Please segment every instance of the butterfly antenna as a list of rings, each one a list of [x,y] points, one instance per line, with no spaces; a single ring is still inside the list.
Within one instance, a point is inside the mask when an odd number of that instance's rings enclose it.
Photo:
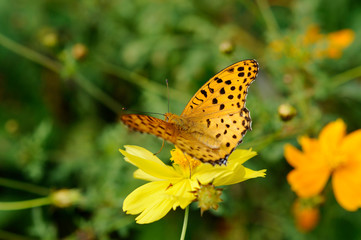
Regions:
[[[164,116],[165,114],[153,112],[146,112],[133,110],[129,110],[123,107],[122,110],[125,111],[129,112],[133,114],[144,114],[142,115],[147,114],[151,114]]]
[[[168,98],[168,112],[170,112],[170,103],[169,94],[169,90],[168,79],[166,79],[167,94]]]

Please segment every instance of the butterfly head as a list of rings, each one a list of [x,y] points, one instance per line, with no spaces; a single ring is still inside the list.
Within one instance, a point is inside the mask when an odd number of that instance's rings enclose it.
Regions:
[[[171,123],[173,123],[184,130],[186,130],[183,128],[187,128],[188,125],[186,120],[182,117],[175,114],[169,113],[167,113],[163,116],[165,116],[165,121]]]
[[[167,122],[174,122],[174,120],[178,117],[174,114],[170,113],[165,113],[164,115],[166,123]]]

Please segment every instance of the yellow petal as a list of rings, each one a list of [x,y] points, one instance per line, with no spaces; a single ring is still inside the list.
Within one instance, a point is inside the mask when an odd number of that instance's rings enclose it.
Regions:
[[[217,166],[219,165],[213,166],[209,164],[202,164],[196,168],[196,170],[192,175],[192,179],[195,179],[203,184],[214,183],[215,179],[219,178],[222,175],[230,175],[234,172],[230,171],[227,167],[229,166]]]
[[[228,161],[228,165],[230,164],[237,163],[242,164],[251,158],[257,155],[257,152],[253,151],[252,150],[252,149],[247,150],[241,149],[237,149],[229,156]]]
[[[284,155],[287,161],[291,166],[296,167],[305,163],[305,157],[303,153],[293,146],[289,144],[286,144],[285,146]]]
[[[333,151],[338,148],[339,148],[342,141],[346,133],[346,126],[343,120],[339,119],[326,125],[321,132],[319,136],[319,139],[321,146],[322,151],[326,152]]]
[[[176,183],[172,186],[168,188],[167,187],[166,193],[171,196],[175,196],[174,197],[176,200],[173,205],[173,209],[174,209],[179,206],[183,209],[191,203],[195,198],[194,194],[190,192],[195,190],[192,186],[190,179],[183,179],[183,180]]]
[[[238,183],[248,179],[249,178],[245,178],[245,169],[242,164],[257,154],[255,151],[250,150],[245,150],[237,149],[229,157],[227,165],[217,166],[213,166],[206,164],[199,166],[193,176],[203,184],[213,183],[215,186],[228,185]]]
[[[267,169],[266,171],[266,169],[258,170],[259,171],[252,170],[248,168],[245,168],[245,174],[244,178],[247,179],[255,178],[260,177],[265,177]]]
[[[177,182],[179,183],[172,184],[168,181],[164,181],[152,182],[146,184],[138,188],[128,195],[123,204],[123,210],[128,214],[140,214],[136,219],[137,223],[141,224],[153,222],[158,220],[167,214],[172,208],[175,209],[179,206],[184,209],[187,206],[196,198],[191,192],[193,190],[190,185],[189,180],[185,179],[182,181]]]
[[[154,176],[144,172],[143,170],[139,169],[137,169],[133,174],[134,178],[139,179],[145,180],[148,181],[161,181],[164,180],[156,177],[154,177]]]
[[[245,168],[243,165],[239,164],[233,164],[233,168],[229,167],[225,168],[223,174],[221,174],[214,180],[213,185],[218,186],[235,184],[243,181],[246,180],[244,176],[245,176]]]
[[[299,138],[298,141],[300,144],[304,153],[312,153],[316,151],[319,151],[319,141],[317,139],[306,137],[308,136],[303,136]]]
[[[134,155],[141,158],[151,160],[149,161],[153,161],[159,164],[163,164],[164,166],[164,163],[157,157],[151,152],[146,149],[143,148],[138,146],[132,145],[125,145],[124,147],[126,152],[132,155]]]
[[[347,135],[344,139],[340,148],[341,148],[341,151],[347,153],[355,152],[359,152],[360,151],[361,141],[361,129],[359,130],[357,130]]]
[[[155,200],[151,203],[151,207],[146,208],[140,215],[136,217],[136,222],[139,224],[144,224],[151,223],[160,219],[166,215],[172,208],[174,200],[167,198],[159,198]]]
[[[158,160],[153,159],[155,156],[149,160],[148,158],[141,158],[144,157],[150,157],[149,154],[150,152],[144,149],[140,151],[132,151],[136,148],[130,148],[132,153],[137,154],[139,155],[134,155],[125,151],[120,149],[119,151],[125,156],[125,160],[136,166],[140,169],[144,171],[144,172],[157,178],[164,179],[171,179],[178,178],[180,177],[179,173],[178,173],[170,166],[165,165],[164,163],[157,158]],[[137,150],[142,149],[139,147],[137,147]],[[127,146],[127,151],[129,148],[129,146]]]
[[[170,182],[166,181],[159,181],[157,182],[151,182],[143,185],[139,187],[127,196],[123,203],[123,211],[129,214],[138,214],[148,208],[151,207],[154,201],[165,196],[165,191],[170,184]]]
[[[335,197],[339,204],[345,209],[349,211],[355,211],[361,207],[361,166],[360,155],[355,158],[350,159],[345,166],[339,168],[334,171],[332,183],[334,191]]]
[[[330,169],[324,168],[313,170],[306,170],[294,169],[288,174],[287,179],[292,189],[299,197],[306,198],[311,197],[318,194],[322,191],[326,184],[330,174]]]

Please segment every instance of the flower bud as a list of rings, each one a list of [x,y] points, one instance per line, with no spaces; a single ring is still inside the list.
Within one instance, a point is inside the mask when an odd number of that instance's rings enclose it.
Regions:
[[[206,184],[208,185],[203,185],[199,182],[198,182],[200,187],[193,191],[196,197],[198,202],[198,206],[201,210],[201,215],[202,215],[204,211],[211,209],[217,210],[219,205],[217,204],[223,200],[220,197],[222,193],[222,189],[217,189],[212,183]]]
[[[280,117],[282,121],[288,121],[292,119],[292,118],[296,116],[297,112],[295,108],[291,105],[286,103],[287,104],[281,104],[278,108],[278,114]]]
[[[13,119],[10,119],[6,121],[5,126],[4,126],[6,131],[9,133],[13,134],[17,132],[19,128],[19,125],[17,121]]]
[[[88,53],[88,49],[85,45],[81,43],[79,43],[75,44],[72,48],[72,54],[73,56],[76,60],[80,60],[86,57],[87,53]]]
[[[50,47],[48,48],[54,47],[58,44],[59,40],[59,38],[58,34],[54,29],[45,27],[45,28],[40,29],[39,33],[40,39],[41,44],[46,47]]]
[[[58,207],[63,208],[68,207],[79,202],[81,198],[81,194],[80,194],[79,190],[75,189],[61,189],[56,191],[51,194],[52,204]]]
[[[231,42],[227,40],[228,41],[224,41],[219,45],[219,49],[221,53],[227,54],[231,54],[234,50],[234,45],[231,43],[233,42]]]
[[[292,211],[295,219],[295,223],[298,230],[302,232],[308,232],[314,229],[317,225],[319,221],[320,216],[319,205],[324,201],[323,197],[319,196],[316,196],[308,199],[304,199],[300,198],[296,199],[293,205]]]

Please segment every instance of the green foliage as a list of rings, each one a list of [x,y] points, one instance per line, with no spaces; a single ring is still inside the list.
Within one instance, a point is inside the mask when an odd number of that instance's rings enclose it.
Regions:
[[[296,144],[298,135],[316,136],[325,124],[338,118],[344,119],[350,131],[361,128],[361,88],[359,79],[361,75],[360,2],[355,0],[319,1],[248,1],[200,1],[184,0],[169,1],[146,0],[22,1],[0,1],[0,202],[29,200],[45,196],[58,189],[79,189],[82,196],[77,203],[65,208],[53,205],[14,211],[2,211],[0,215],[0,238],[21,239],[172,239],[180,237],[184,210],[172,212],[158,222],[144,226],[135,225],[133,216],[125,214],[122,210],[123,199],[143,182],[133,178],[134,168],[125,162],[118,149],[128,144],[136,144],[157,153],[162,144],[155,137],[129,132],[118,120],[123,107],[130,110],[164,113],[168,111],[168,98],[164,80],[168,79],[170,110],[179,115],[192,94],[213,74],[236,61],[249,58],[256,59],[260,65],[260,74],[249,90],[247,105],[253,120],[252,131],[247,133],[241,148],[254,148],[260,155],[245,165],[254,169],[268,169],[266,178],[232,186],[223,193],[223,200],[218,211],[208,211],[201,218],[195,208],[191,209],[187,238],[193,239],[359,239],[361,219],[359,213],[349,213],[339,207],[331,194],[316,230],[305,235],[295,229],[290,208],[295,197],[285,178],[290,169],[283,156],[284,143]],[[319,25],[323,35],[343,29],[350,29],[356,34],[353,43],[342,51],[340,58],[318,57],[313,55],[325,45],[307,46],[299,45],[311,25]],[[277,113],[278,105],[288,102],[297,109],[297,116],[288,122],[282,122]],[[167,162],[172,145],[166,145],[158,157]],[[231,43],[233,52],[221,51],[223,42]],[[85,47],[85,51],[73,49],[78,42]],[[273,46],[281,43],[281,52],[277,52]]]

